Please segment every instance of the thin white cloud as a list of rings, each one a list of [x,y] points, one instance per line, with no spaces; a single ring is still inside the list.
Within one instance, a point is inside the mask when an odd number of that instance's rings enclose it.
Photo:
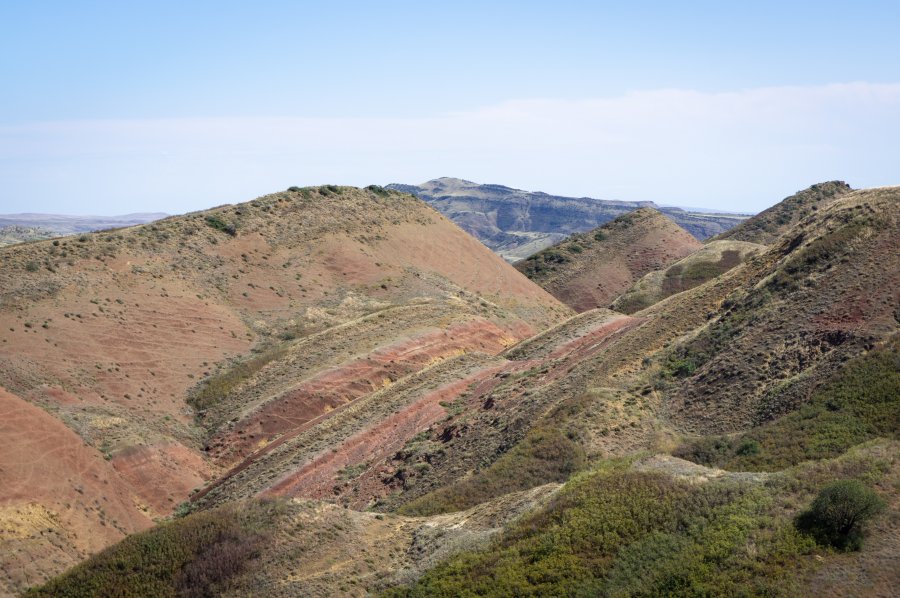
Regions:
[[[416,118],[206,118],[61,122],[0,127],[0,212],[31,210],[108,213],[159,209],[176,212],[243,200],[294,184],[419,182],[437,176],[456,176],[563,194],[642,200],[730,209],[760,210],[795,190],[821,180],[841,178],[856,186],[899,184],[900,84],[855,83],[810,87],[780,87],[716,93],[672,89],[629,93],[618,97],[580,100],[515,100],[471,111]]]

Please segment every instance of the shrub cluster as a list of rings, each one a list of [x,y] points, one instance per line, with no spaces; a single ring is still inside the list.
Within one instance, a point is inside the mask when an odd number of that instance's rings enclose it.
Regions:
[[[229,581],[240,574],[268,540],[278,520],[285,510],[283,502],[252,500],[198,513],[162,524],[146,532],[133,535],[85,561],[44,585],[26,592],[26,596],[35,597],[73,598],[103,596],[134,597],[157,596],[215,596],[227,589]]]
[[[885,503],[876,493],[856,480],[840,480],[823,488],[807,510],[800,514],[797,519],[797,528],[813,535],[819,543],[832,546],[842,550],[857,550],[861,548],[865,523],[885,508]]]
[[[704,437],[680,446],[674,455],[702,464],[732,470],[778,470],[804,461],[836,457],[855,445],[877,437],[897,438],[900,431],[900,351],[895,343],[847,362],[831,380],[815,391],[809,401],[796,411],[747,432],[737,438],[719,437]]]
[[[389,590],[387,596],[639,596],[682,595],[790,595],[798,591],[796,569],[803,563],[801,558],[816,548],[812,539],[798,532],[788,520],[773,520],[771,495],[763,489],[724,482],[693,484],[659,473],[629,471],[624,467],[613,465],[597,473],[575,477],[546,508],[519,521],[487,550],[461,553],[427,573],[414,586]]]
[[[236,236],[237,232],[236,226],[233,224],[227,223],[218,216],[214,215],[209,215],[204,218],[207,225],[214,229],[225,233],[231,236]]]
[[[428,515],[461,510],[474,506],[492,498],[515,491],[528,489],[548,482],[562,482],[583,467],[585,459],[582,447],[558,429],[548,427],[532,429],[524,439],[488,467],[470,477],[439,489],[403,506],[399,512],[409,515]]]

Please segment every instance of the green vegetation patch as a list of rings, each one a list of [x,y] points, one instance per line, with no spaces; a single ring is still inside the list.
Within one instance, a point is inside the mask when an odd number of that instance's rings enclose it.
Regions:
[[[282,502],[253,500],[198,513],[162,524],[146,532],[133,535],[85,561],[44,585],[26,592],[26,596],[64,598],[107,596],[129,597],[208,596],[218,595],[229,587],[229,582],[245,570],[248,562],[255,558],[269,539],[286,507]]]
[[[562,482],[584,466],[585,458],[583,448],[558,429],[548,427],[532,429],[525,438],[491,465],[469,477],[425,495],[403,506],[399,512],[403,514],[424,516],[466,509],[498,496],[512,492],[531,488],[548,482]]]
[[[265,365],[286,355],[288,350],[288,345],[279,345],[268,349],[249,359],[235,364],[231,367],[207,378],[192,392],[187,402],[199,412],[205,411],[216,404],[224,397],[228,395],[262,369]]]
[[[231,236],[236,236],[237,232],[236,226],[232,223],[229,223],[225,221],[220,217],[216,215],[209,215],[204,218],[206,224],[212,228],[221,232],[223,232]]]
[[[797,595],[797,570],[807,562],[802,559],[817,546],[811,538],[799,532],[787,517],[775,518],[772,493],[759,486],[721,481],[696,484],[677,480],[663,473],[628,471],[626,463],[606,463],[601,471],[576,476],[545,509],[520,520],[486,551],[460,553],[429,572],[415,586],[390,590],[388,596],[547,596],[768,595]]]
[[[811,399],[796,411],[736,437],[706,437],[687,443],[675,451],[675,455],[701,464],[733,470],[772,471],[805,461],[836,457],[851,447],[876,437],[897,438],[900,428],[900,341],[874,351],[850,361],[827,383],[815,391]]]
[[[866,523],[885,509],[885,502],[872,490],[857,480],[838,480],[823,488],[811,504],[809,509],[800,514],[797,520],[797,526],[815,537],[820,543],[844,550],[857,550],[861,548]]]
[[[557,266],[570,262],[571,258],[564,253],[555,248],[550,248],[529,257],[523,263],[523,273],[530,278],[534,278],[555,270]]]

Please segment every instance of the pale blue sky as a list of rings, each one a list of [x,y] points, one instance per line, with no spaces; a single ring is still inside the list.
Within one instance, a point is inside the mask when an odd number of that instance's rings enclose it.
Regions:
[[[427,7],[420,2],[33,2],[0,1],[0,212],[37,211],[105,214],[159,210],[175,213],[248,199],[295,184],[416,183],[439,176],[453,176],[548,192],[757,211],[800,188],[824,179],[843,178],[856,187],[899,184],[900,84],[900,3],[890,2],[619,2],[456,2]]]

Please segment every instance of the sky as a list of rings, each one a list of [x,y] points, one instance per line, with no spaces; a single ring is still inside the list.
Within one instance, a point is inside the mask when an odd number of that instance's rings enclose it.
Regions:
[[[840,178],[857,188],[900,184],[900,3],[894,2],[479,2],[167,2],[69,2],[0,0],[0,213],[35,212],[106,215],[161,211],[173,214],[247,200],[294,185],[420,183],[443,175],[557,194],[756,212],[813,183]]]

